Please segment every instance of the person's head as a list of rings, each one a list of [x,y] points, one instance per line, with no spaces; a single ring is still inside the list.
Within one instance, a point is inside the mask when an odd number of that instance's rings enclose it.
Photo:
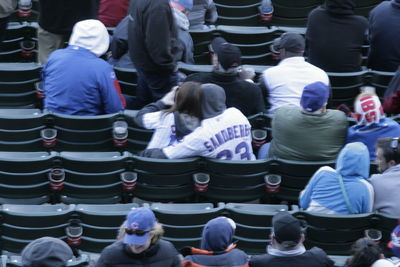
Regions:
[[[378,96],[375,93],[365,92],[359,94],[356,98],[354,103],[355,115],[359,125],[369,125],[374,123],[378,123],[383,116],[384,118],[384,114],[382,106]]]
[[[342,177],[354,177],[354,179],[359,178],[368,179],[369,175],[370,165],[370,157],[368,147],[364,144],[360,142],[352,142],[354,143],[349,143],[344,146],[341,150],[337,158],[336,165],[336,170],[338,174],[342,175]]]
[[[225,92],[223,88],[215,84],[210,83],[206,83],[201,85],[202,91],[202,99],[201,104],[202,114],[202,118],[205,119],[211,118],[223,113],[226,108],[226,103],[225,105],[226,97]]]
[[[98,20],[89,19],[87,20],[79,21],[74,25],[73,30],[71,36],[69,40],[69,45],[75,46],[87,49],[99,57],[105,53],[108,49],[110,41],[108,32],[106,28],[103,23]]]
[[[384,138],[381,138],[377,140],[376,145],[376,162],[378,166],[378,171],[383,172],[392,167],[400,163],[400,152],[399,143],[400,137],[388,137]]]
[[[329,90],[330,92],[329,86],[323,83],[318,81],[310,84],[304,87],[301,98],[300,104],[304,112],[308,113],[317,114],[326,112],[326,107],[329,96]]]
[[[271,48],[271,49],[274,53],[279,54],[280,59],[286,59],[284,58],[303,56],[304,51],[305,47],[305,40],[303,36],[297,33],[289,32],[285,33],[283,33],[280,37],[275,39]]]
[[[395,256],[400,258],[400,225],[397,225],[393,231],[392,230],[391,236],[391,240],[388,244],[388,247],[391,248],[392,252],[396,255]]]
[[[170,0],[170,6],[178,10],[187,15],[193,8],[193,0]]]
[[[303,236],[301,225],[299,220],[292,216],[289,212],[285,211],[281,211],[276,214],[272,219],[272,223],[271,244],[274,248],[284,251],[292,250],[296,248],[300,244],[304,242],[304,234]]]
[[[202,233],[201,248],[202,249],[210,251],[218,252],[226,250],[232,243],[233,234],[234,234],[236,226],[235,222],[232,219],[222,216],[211,220],[206,224],[204,228]]]
[[[344,16],[354,14],[354,9],[356,5],[355,4],[353,0],[326,0],[325,4],[326,10],[330,13],[341,16]]]
[[[127,216],[126,223],[125,234],[123,240],[124,243],[128,245],[133,253],[139,254],[148,249],[152,244],[156,243],[163,234],[163,230],[160,224],[157,223],[154,213],[148,208],[143,207],[131,211]]]
[[[184,113],[197,118],[202,119],[201,108],[202,91],[201,84],[196,82],[183,82],[178,88],[176,92],[174,105],[166,111],[171,112],[176,111],[180,113]]]
[[[383,257],[382,251],[377,242],[373,240],[366,238],[360,238],[353,244],[352,249],[352,255],[347,264],[348,267],[359,267],[370,266],[376,261]]]
[[[22,267],[63,267],[67,265],[67,261],[73,257],[73,253],[70,247],[63,241],[59,239],[51,237],[43,237],[33,241],[26,246],[21,253]]]
[[[241,63],[241,53],[239,48],[229,43],[221,37],[217,37],[212,40],[211,47],[213,51],[213,65],[219,70],[223,72],[233,72],[237,70],[237,68]]]

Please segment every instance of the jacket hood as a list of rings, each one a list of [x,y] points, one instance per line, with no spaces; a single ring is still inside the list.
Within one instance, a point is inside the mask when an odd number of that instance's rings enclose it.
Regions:
[[[338,15],[350,15],[354,14],[354,11],[355,5],[353,1],[354,0],[326,0],[325,6],[327,11],[330,13]]]
[[[103,23],[98,20],[90,19],[86,20],[80,21],[75,24],[73,28],[72,34],[69,41],[69,45],[72,45],[81,47],[91,51],[93,53],[98,57],[104,54],[107,50],[109,46],[110,38],[109,40],[109,35],[106,28]]]
[[[355,143],[350,143],[345,146],[340,152],[337,159],[336,166],[336,170],[338,174],[342,175],[343,178],[359,178],[368,179],[369,175],[370,161],[369,152],[367,146],[360,142],[353,142]]]
[[[216,252],[220,252],[225,250],[232,244],[232,240],[233,236],[236,226],[233,220],[226,217],[219,217],[209,221],[205,226],[203,230],[201,244],[201,249]]]
[[[226,108],[226,103],[225,105],[226,97],[225,92],[223,88],[217,85],[211,83],[207,83],[202,85],[202,104],[201,104],[203,119],[206,119],[214,117],[222,113]]]

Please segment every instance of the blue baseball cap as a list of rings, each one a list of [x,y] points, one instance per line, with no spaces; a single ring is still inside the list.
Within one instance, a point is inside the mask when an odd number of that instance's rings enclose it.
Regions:
[[[305,111],[312,112],[313,112],[323,107],[327,102],[329,95],[329,86],[323,83],[318,81],[310,84],[305,87],[304,87],[300,103],[302,107]]]
[[[126,233],[124,237],[124,243],[134,245],[144,245],[147,241],[149,237],[150,233],[154,226],[156,222],[156,218],[153,212],[148,208],[142,207],[131,211],[127,216],[127,224],[126,228],[133,232],[130,234]]]

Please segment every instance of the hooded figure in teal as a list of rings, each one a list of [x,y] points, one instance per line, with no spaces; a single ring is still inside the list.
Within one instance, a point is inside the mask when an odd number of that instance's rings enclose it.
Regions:
[[[299,202],[301,208],[308,211],[332,214],[354,214],[367,213],[372,211],[374,197],[373,188],[367,180],[369,176],[370,160],[368,148],[362,143],[358,142],[354,142],[346,145],[341,151],[338,156],[336,164],[336,170],[327,166],[322,167],[313,175],[305,189],[301,192]],[[341,179],[343,182],[341,187]]]

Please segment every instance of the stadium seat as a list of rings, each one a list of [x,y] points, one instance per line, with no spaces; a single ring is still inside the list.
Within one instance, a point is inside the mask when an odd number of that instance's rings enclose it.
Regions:
[[[322,4],[322,1],[318,0],[297,1],[287,0],[272,0],[273,8],[274,6],[274,11],[271,23],[273,25],[280,26],[301,27],[305,27],[307,23],[307,19],[309,12],[321,4]]]
[[[74,205],[65,205],[61,204],[53,205],[16,205],[4,204],[1,209],[2,219],[2,249],[14,253],[20,253],[23,248],[30,242],[40,237],[49,236],[64,239],[66,234],[65,233],[66,224],[75,207]]]
[[[378,96],[382,99],[385,92],[391,80],[395,74],[395,72],[386,72],[380,71],[370,70],[369,74],[370,76],[370,84],[376,88],[376,92]]]
[[[240,1],[231,1],[228,3],[219,1],[215,1],[215,6],[216,4],[218,14],[218,18],[216,24],[219,25],[225,25],[248,26],[262,26],[263,24],[259,19],[259,12],[258,8],[260,4],[259,4],[258,0],[256,3],[249,3],[252,1]]]
[[[254,254],[265,253],[265,249],[270,239],[271,230],[272,224],[271,219],[276,213],[283,210],[288,211],[288,206],[286,205],[249,204],[227,203],[226,205],[226,209],[230,217],[235,221],[237,225],[234,238],[238,240],[238,247],[250,254]]]
[[[51,113],[52,121],[48,122],[48,127],[53,128],[57,130],[57,142],[54,149],[58,151],[114,151],[119,149],[114,147],[112,137],[112,129],[113,123],[118,119],[122,118],[122,115],[118,113],[93,116],[89,116],[67,115],[55,113]]]
[[[239,161],[212,159],[205,159],[205,170],[204,172],[210,175],[210,179],[207,191],[197,193],[201,196],[211,201],[238,202],[242,202],[260,199],[265,195],[265,186],[264,177],[268,172],[268,161],[264,160],[244,161]]]
[[[158,159],[143,157],[132,155],[134,170],[137,174],[137,183],[136,188],[133,192],[133,196],[142,199],[152,201],[177,201],[190,198],[194,194],[193,187],[193,174],[197,172],[199,163],[197,158],[177,159],[173,160],[169,159]]]
[[[135,96],[136,95],[137,77],[136,73],[136,69],[119,68],[114,66],[114,70],[120,85],[122,92],[123,93],[129,95]]]
[[[47,115],[38,109],[0,109],[0,151],[39,151],[43,150],[43,147],[41,135],[41,130],[45,128],[45,123]]]
[[[135,117],[138,111],[136,110],[124,110],[123,115],[124,113],[125,120],[128,124],[128,145],[127,150],[128,150],[132,153],[136,153],[140,151],[145,149],[150,141],[154,131],[152,130],[144,129],[140,127],[135,123],[133,118]]]
[[[165,232],[163,239],[167,240],[173,243],[177,249],[179,249],[185,246],[191,246],[198,247],[200,243],[202,230],[204,226],[208,221],[221,215],[225,206],[223,203],[219,203],[215,209],[212,203],[196,203],[190,204],[188,203],[184,204],[154,203],[150,205],[158,220],[163,226]]]
[[[300,192],[304,189],[312,175],[322,166],[329,166],[334,167],[335,163],[334,161],[310,162],[304,161],[300,161],[277,159],[278,160],[271,161],[269,170],[270,174],[280,175],[281,179],[280,190],[276,193],[276,197],[281,200],[297,203]]]
[[[389,215],[387,214],[378,213],[379,217],[375,219],[375,228],[380,231],[381,231],[382,237],[380,241],[381,243],[386,244],[390,241],[391,241],[391,233],[396,226],[397,226],[399,222],[398,217]],[[394,257],[392,250],[388,248],[385,245],[384,250],[384,254],[387,256],[393,255]]]
[[[365,81],[364,80],[367,71],[360,71],[358,72],[338,73],[330,72],[326,73],[328,74],[332,90],[332,91],[328,105],[332,108],[336,108],[341,104],[345,104],[349,106],[349,107],[353,107],[354,102],[355,98],[360,92],[360,87],[364,85]]]
[[[305,244],[308,249],[314,246],[322,248],[326,252],[331,255],[349,255],[351,246],[359,238],[365,237],[366,233],[366,230],[376,229],[377,225],[378,215],[370,213],[366,214],[346,215],[334,214],[334,215],[315,213],[302,211],[294,213],[294,216],[306,223],[306,239]]]
[[[78,248],[84,251],[96,253],[100,253],[105,247],[116,241],[119,228],[124,221],[128,213],[133,209],[138,208],[138,204],[133,203],[127,204],[97,205],[88,205],[80,204],[76,206],[76,214],[77,214],[83,229],[82,241]]]
[[[50,201],[50,187],[48,179],[48,174],[54,164],[56,153],[40,152],[0,152],[0,204],[41,204]]]
[[[209,45],[216,34],[215,27],[205,29],[197,30],[190,30],[189,32],[192,38],[194,46],[194,52],[193,50],[195,64],[210,64],[211,60],[209,50]]]
[[[0,62],[34,62],[36,55],[36,50],[35,49],[37,45],[35,40],[37,28],[33,25],[25,21],[23,22],[12,22],[8,23],[3,42],[0,51]],[[29,53],[22,52],[22,42],[25,42],[25,47],[28,41],[29,45],[34,49],[29,51]]]
[[[126,161],[128,158],[128,152],[121,153],[117,152],[64,152],[60,152],[61,162],[61,167],[65,173],[65,182],[64,187],[60,193],[62,202],[69,204],[110,204],[119,202],[121,199],[122,188],[120,174],[125,171]]]
[[[211,65],[195,65],[187,64],[179,61],[178,66],[179,71],[183,72],[184,74],[189,75],[193,73],[204,72],[211,72],[213,68],[213,66]]]
[[[40,79],[40,72],[41,66],[35,63],[0,63],[0,108],[34,108],[36,104],[37,100],[35,83],[37,83]]]

